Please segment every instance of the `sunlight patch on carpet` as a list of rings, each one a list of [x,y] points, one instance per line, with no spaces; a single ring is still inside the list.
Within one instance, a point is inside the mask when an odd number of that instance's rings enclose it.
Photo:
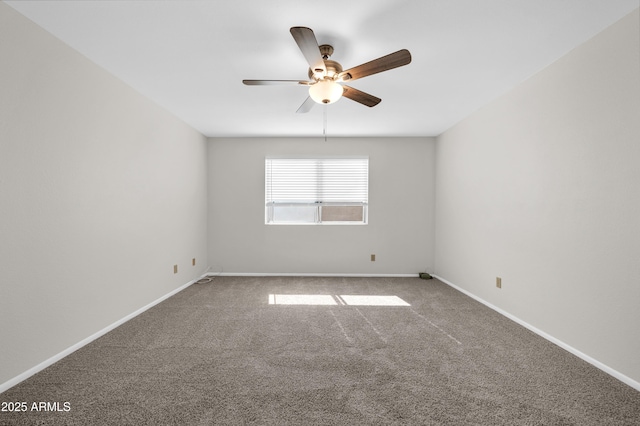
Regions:
[[[406,302],[398,296],[390,295],[341,295],[340,297],[347,305],[362,306],[410,306],[410,304]]]
[[[269,305],[339,305],[362,306],[409,306],[411,305],[399,297],[394,295],[323,295],[301,294],[269,294]]]

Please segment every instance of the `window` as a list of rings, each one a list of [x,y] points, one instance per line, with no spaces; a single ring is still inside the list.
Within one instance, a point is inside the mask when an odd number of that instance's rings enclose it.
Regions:
[[[368,158],[359,157],[357,158],[265,158],[265,223],[270,224],[367,224],[368,188]]]

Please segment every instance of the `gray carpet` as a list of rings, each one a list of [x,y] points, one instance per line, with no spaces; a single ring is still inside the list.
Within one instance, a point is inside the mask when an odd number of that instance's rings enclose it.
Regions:
[[[203,425],[216,424],[337,425],[400,424],[445,425],[640,425],[640,393],[435,279],[401,278],[217,277],[209,284],[195,284],[20,384],[0,395],[0,401],[45,401],[69,403],[69,411],[0,413],[0,424],[93,425]],[[371,306],[341,305],[345,298],[334,297],[335,305],[268,305],[269,294],[396,295],[412,306]]]

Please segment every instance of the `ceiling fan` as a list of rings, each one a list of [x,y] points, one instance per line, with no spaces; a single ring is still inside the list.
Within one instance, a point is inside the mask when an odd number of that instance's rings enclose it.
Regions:
[[[329,59],[333,53],[333,47],[325,44],[319,46],[313,31],[306,27],[291,27],[290,32],[310,66],[308,74],[310,80],[243,80],[244,85],[300,85],[309,87],[309,96],[296,112],[301,113],[306,113],[313,107],[314,103],[331,104],[339,100],[342,96],[369,107],[373,107],[381,102],[379,98],[341,83],[354,80],[409,64],[411,60],[411,55],[409,51],[404,49],[343,71],[342,66],[337,62]]]

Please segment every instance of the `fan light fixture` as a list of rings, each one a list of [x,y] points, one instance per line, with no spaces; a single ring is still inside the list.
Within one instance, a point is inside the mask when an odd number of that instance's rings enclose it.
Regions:
[[[330,104],[335,102],[341,98],[344,90],[343,86],[332,80],[320,80],[309,87],[309,96],[316,102],[322,104]]]

